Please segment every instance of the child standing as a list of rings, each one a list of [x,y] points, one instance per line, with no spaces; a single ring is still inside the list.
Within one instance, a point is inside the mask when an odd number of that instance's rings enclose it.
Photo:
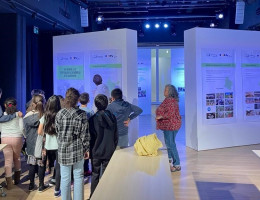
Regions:
[[[55,119],[56,115],[61,108],[59,97],[55,95],[52,95],[48,100],[46,104],[46,108],[45,111],[44,116],[42,116],[40,120],[40,124],[38,130],[38,134],[43,135],[45,134],[45,149],[47,150],[46,155],[47,153],[47,159],[53,158],[53,161],[58,160],[58,149],[57,134],[55,128]],[[60,188],[60,166],[58,162],[56,161],[53,178],[51,181],[55,182],[55,188],[54,195],[55,197],[59,197],[61,193]]]
[[[57,114],[55,120],[55,125],[57,134],[58,144],[58,161],[60,165],[61,175],[61,192],[62,200],[71,200],[71,170],[73,167],[74,183],[74,188],[73,199],[81,200],[84,198],[83,181],[83,169],[84,157],[86,160],[89,156],[89,139],[90,141],[88,122],[85,112],[79,109],[77,106],[80,94],[75,88],[70,88],[66,91],[65,104],[65,108],[61,109]]]
[[[90,117],[94,115],[94,111],[88,108],[87,105],[89,102],[89,94],[87,93],[82,93],[80,96],[79,100],[80,104],[81,104],[79,108],[82,110],[84,110],[86,113],[88,121]],[[92,172],[91,171],[90,169],[89,171],[89,159],[85,159],[84,164],[84,176],[90,176]]]
[[[43,145],[43,140],[38,140],[40,142],[37,142],[38,133],[39,120],[43,115],[44,111],[45,99],[43,96],[39,95],[34,95],[32,99],[32,110],[27,113],[24,118],[24,124],[27,147],[27,151],[28,157],[27,163],[29,164],[29,176],[30,182],[29,187],[29,191],[31,191],[35,189],[35,185],[34,181],[35,177],[35,173],[38,167],[39,181],[39,186],[38,191],[40,192],[44,191],[47,187],[44,184],[44,179],[46,163],[46,154],[45,152],[41,150]],[[36,156],[36,154],[42,156]]]
[[[113,90],[112,89],[111,96],[112,103],[108,105],[107,110],[108,110],[113,114],[114,114],[117,120],[118,132],[119,137],[118,141],[118,145],[120,148],[127,147],[128,145],[128,127],[130,120],[134,119],[135,118],[143,112],[142,109],[138,107],[123,100],[122,96],[123,98],[122,90],[118,88],[117,88]]]
[[[7,145],[3,150],[5,161],[5,174],[7,185],[7,189],[10,190],[13,184],[12,181],[12,165],[14,164],[15,171],[14,176],[14,185],[19,184],[20,180],[21,166],[20,155],[22,147],[23,127],[23,119],[19,117],[20,118],[17,117],[12,119],[12,120],[1,124],[0,127],[1,134],[2,144],[7,144]],[[11,115],[16,114],[18,117],[17,107],[17,103],[16,99],[12,98],[7,98],[4,104],[5,106],[5,111],[4,115]]]
[[[106,96],[102,94],[96,96],[94,101],[96,108],[97,106],[97,111],[95,115],[91,117],[89,121],[90,127],[90,133],[91,137],[90,144],[90,156],[92,163],[92,167],[91,190],[91,197],[99,181],[100,176],[101,166],[102,164],[102,174],[103,174],[116,148],[118,141],[117,124],[115,116],[109,111],[105,110],[108,104],[108,100]]]

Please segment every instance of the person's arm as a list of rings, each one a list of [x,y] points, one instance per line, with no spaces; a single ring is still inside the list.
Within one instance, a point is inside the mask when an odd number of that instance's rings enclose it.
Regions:
[[[130,104],[131,108],[131,114],[130,112],[129,119],[131,120],[135,118],[140,115],[143,111],[141,108],[132,104]]]
[[[89,130],[89,124],[87,118],[85,114],[83,114],[82,117],[82,124],[80,136],[83,146],[84,150],[84,152],[89,152],[90,135]],[[86,153],[85,155],[85,160],[86,158]]]
[[[117,146],[118,142],[118,135],[117,122],[116,118],[113,114],[113,119],[115,123],[116,128],[115,126],[115,133],[114,138],[115,148]]]
[[[42,116],[42,118],[40,120],[40,124],[38,128],[38,133],[39,135],[43,135],[43,131],[44,121],[44,116]]]
[[[23,122],[23,118],[19,118],[19,127],[20,131],[22,131],[23,133],[24,129]]]
[[[0,107],[0,123],[7,122],[15,118],[16,116],[16,114],[15,113],[11,115],[4,115],[4,114],[2,110],[1,105]]]
[[[169,114],[168,109],[170,101],[169,103],[168,100],[165,99],[157,109],[158,113],[156,113],[156,120],[160,120],[167,119],[169,118]]]
[[[58,137],[60,129],[60,124],[59,120],[60,112],[58,112],[55,118],[55,129],[57,134],[57,138]]]

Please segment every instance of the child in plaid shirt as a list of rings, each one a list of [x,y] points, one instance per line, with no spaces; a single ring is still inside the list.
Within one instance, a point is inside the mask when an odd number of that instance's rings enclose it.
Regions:
[[[57,114],[55,119],[55,123],[57,135],[58,145],[58,162],[60,163],[61,177],[61,194],[62,200],[71,200],[71,170],[73,166],[74,182],[74,188],[73,199],[81,200],[84,198],[83,181],[83,173],[84,175],[83,167],[84,159],[88,159],[89,155],[89,141],[90,139],[88,122],[85,111],[81,110],[77,106],[80,94],[75,88],[70,88],[66,91],[65,104],[65,108],[61,109]]]

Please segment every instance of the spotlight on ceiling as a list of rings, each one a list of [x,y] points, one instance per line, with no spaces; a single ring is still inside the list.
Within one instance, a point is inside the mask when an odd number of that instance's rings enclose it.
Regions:
[[[160,24],[158,23],[157,24],[156,22],[155,27],[157,30],[160,26]]]
[[[166,23],[165,22],[163,26],[165,27],[163,28],[168,28],[170,26]]]
[[[214,23],[210,23],[210,27],[213,28],[216,26]]]
[[[150,24],[148,23],[146,23],[145,26],[146,29],[149,29],[150,28]]]
[[[100,15],[96,18],[96,22],[99,24],[101,24],[103,22],[104,18],[102,15]]]
[[[218,13],[220,14],[216,14],[216,19],[223,19],[224,18],[224,14],[222,13]]]

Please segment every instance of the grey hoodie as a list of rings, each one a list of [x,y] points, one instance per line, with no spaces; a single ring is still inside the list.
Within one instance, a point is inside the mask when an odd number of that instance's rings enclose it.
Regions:
[[[28,155],[32,155],[34,156],[36,142],[38,134],[38,127],[40,123],[39,120],[39,114],[38,112],[34,112],[30,111],[32,112],[27,113],[24,118],[23,120],[24,124],[24,128],[26,139],[27,149],[27,153]]]
[[[127,121],[129,117],[131,121],[133,119],[135,118],[143,112],[143,110],[137,106],[134,105],[127,102],[122,99],[119,99],[112,102],[112,103],[108,105],[107,110],[108,110],[113,114],[114,114],[117,120],[117,125],[119,138],[121,136],[128,135],[128,127],[124,125],[124,121]]]

